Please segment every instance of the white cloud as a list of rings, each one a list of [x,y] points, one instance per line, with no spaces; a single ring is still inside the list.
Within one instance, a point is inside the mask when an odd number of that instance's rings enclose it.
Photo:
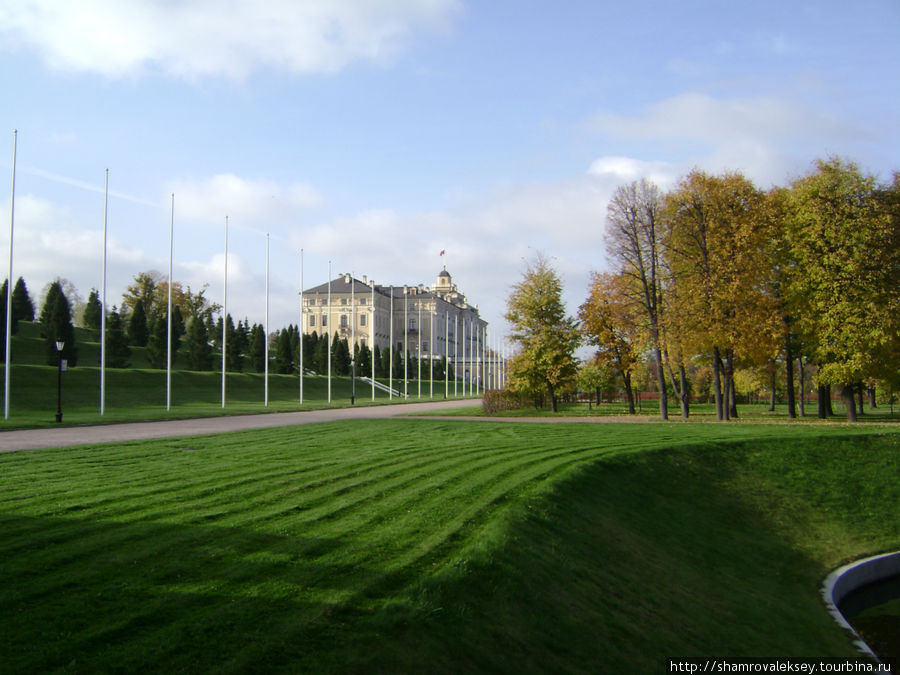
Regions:
[[[459,0],[407,0],[300,2],[296,0],[186,0],[165,3],[155,0],[79,0],[5,0],[0,6],[0,39],[8,45],[35,48],[52,68],[97,72],[109,77],[129,76],[156,69],[168,74],[188,79],[213,75],[240,79],[258,67],[274,67],[302,73],[330,73],[358,60],[382,62],[395,56],[412,33],[445,29],[460,12]]]
[[[237,227],[248,227],[264,231],[268,225],[286,220],[296,216],[297,211],[314,207],[320,204],[321,198],[309,184],[297,182],[285,185],[266,179],[245,179],[230,173],[221,174],[199,181],[182,180],[171,183],[169,192],[174,193],[176,218],[194,222],[223,222],[226,214]]]
[[[700,93],[684,93],[647,106],[639,115],[626,116],[603,112],[591,118],[590,125],[594,130],[618,140],[638,141],[671,149],[678,148],[682,166],[677,167],[682,173],[695,165],[714,172],[725,170],[740,170],[762,185],[784,182],[788,174],[804,170],[814,158],[843,145],[849,141],[867,137],[868,132],[827,113],[787,100],[769,97],[718,99]]]

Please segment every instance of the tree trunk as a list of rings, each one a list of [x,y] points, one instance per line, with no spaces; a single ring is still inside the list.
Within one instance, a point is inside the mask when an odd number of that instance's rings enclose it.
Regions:
[[[629,414],[634,415],[635,413],[635,409],[634,394],[632,389],[630,372],[626,372],[623,378],[625,387],[625,391],[628,407]]]
[[[718,347],[714,347],[713,352],[713,370],[714,390],[717,420],[720,421],[724,420],[724,412],[722,394],[722,389],[720,368],[721,360],[719,353]]]
[[[661,419],[668,420],[667,396],[665,382],[665,378],[660,347],[656,347],[654,351],[654,355],[656,362],[656,366],[659,394],[659,403]]]
[[[806,394],[805,385],[805,372],[802,355],[798,360],[799,388],[799,410],[801,418],[805,416],[805,398]]]
[[[817,416],[821,419],[825,419],[832,413],[830,403],[830,386],[828,385],[819,384],[817,388],[818,404]]]
[[[557,413],[557,401],[556,397],[554,393],[554,388],[551,382],[548,381],[547,386],[548,384],[548,392],[550,399],[552,412]]]
[[[869,400],[869,407],[873,409],[877,408],[876,401],[876,390],[874,386],[872,387],[868,387],[866,390]]]
[[[796,405],[794,383],[793,355],[791,350],[789,337],[786,342],[785,349],[786,381],[786,388],[788,411],[789,418],[796,419]]]
[[[776,369],[775,364],[773,361],[770,382],[770,403],[769,412],[774,412],[776,405]]]
[[[844,385],[841,389],[841,397],[847,412],[847,417],[849,422],[856,422],[857,420],[854,391],[854,385]]]
[[[863,388],[863,384],[859,383],[857,386],[858,402],[859,415],[861,416],[865,414],[864,407]]]
[[[689,393],[687,383],[685,368],[683,364],[679,364],[680,393],[682,416],[685,420],[688,418],[690,413],[689,408]]]
[[[726,357],[724,367],[725,373],[724,384],[725,406],[725,419],[729,420],[736,416],[736,408],[734,398],[734,386],[733,377],[734,373],[733,364],[733,351],[729,348],[726,352]]]

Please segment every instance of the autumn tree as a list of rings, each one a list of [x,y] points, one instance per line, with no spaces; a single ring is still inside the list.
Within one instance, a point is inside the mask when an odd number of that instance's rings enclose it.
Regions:
[[[507,302],[506,320],[510,323],[512,330],[510,337],[519,347],[519,352],[510,364],[509,377],[511,388],[523,391],[533,391],[538,384],[546,388],[552,410],[557,411],[557,390],[574,383],[577,370],[576,350],[581,339],[575,320],[567,315],[562,299],[562,283],[557,273],[542,255],[533,262],[528,263],[522,280],[514,286]]]
[[[697,352],[711,354],[714,376],[714,387],[718,419],[729,419],[736,414],[734,384],[735,359],[741,354],[749,364],[765,359],[778,351],[777,342],[781,333],[773,300],[761,287],[760,281],[770,264],[763,244],[768,236],[761,192],[739,172],[715,176],[696,170],[689,173],[667,197],[665,249],[668,267],[680,285],[679,311],[682,318],[689,320],[683,338]]]
[[[668,420],[668,409],[663,364],[661,326],[663,305],[662,298],[662,274],[663,194],[654,183],[642,179],[623,186],[618,187],[608,205],[606,223],[606,248],[611,261],[627,282],[622,288],[625,298],[640,311],[639,316],[653,354],[659,388],[660,416]]]
[[[862,172],[855,164],[836,158],[818,161],[813,172],[795,181],[791,190],[791,216],[788,222],[788,233],[792,256],[801,272],[791,280],[790,298],[800,324],[813,341],[812,355],[819,368],[817,376],[819,382],[839,387],[850,421],[856,421],[856,410],[853,398],[854,388],[864,380],[881,376],[888,371],[897,345],[900,309],[900,233],[895,205],[885,200],[874,176]]]
[[[636,413],[631,379],[633,368],[639,352],[636,322],[631,312],[633,306],[628,300],[625,287],[629,281],[624,274],[594,273],[587,300],[580,306],[578,315],[582,332],[588,343],[597,347],[595,359],[596,367],[605,365],[615,369],[622,381],[630,414]]]

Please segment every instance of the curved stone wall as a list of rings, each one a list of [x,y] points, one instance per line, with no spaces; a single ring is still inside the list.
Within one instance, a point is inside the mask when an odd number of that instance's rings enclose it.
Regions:
[[[877,656],[860,637],[840,611],[839,606],[842,600],[852,592],[862,587],[900,574],[900,551],[871,557],[846,565],[832,572],[825,580],[822,590],[823,599],[828,610],[839,624],[855,636],[854,644],[862,652],[880,661]]]

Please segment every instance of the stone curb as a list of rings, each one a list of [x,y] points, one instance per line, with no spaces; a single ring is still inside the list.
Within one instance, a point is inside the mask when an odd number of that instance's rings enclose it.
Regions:
[[[821,592],[827,609],[838,624],[850,632],[855,639],[853,643],[859,651],[881,663],[882,661],[866,643],[846,619],[838,607],[841,601],[852,592],[866,585],[900,574],[900,551],[874,556],[845,565],[835,570],[825,579]]]

